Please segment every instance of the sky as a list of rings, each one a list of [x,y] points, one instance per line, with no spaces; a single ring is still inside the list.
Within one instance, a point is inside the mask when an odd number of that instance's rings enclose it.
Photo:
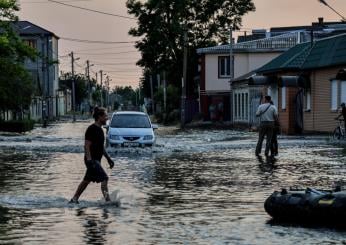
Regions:
[[[133,46],[136,39],[128,35],[129,28],[136,26],[137,21],[127,14],[126,0],[60,0],[64,3],[111,14],[109,15],[87,11],[44,0],[19,0],[21,9],[18,13],[20,20],[27,20],[52,32],[60,38],[59,43],[60,71],[71,72],[71,60],[68,54],[73,51],[75,57],[80,59],[76,61],[75,68],[76,72],[84,74],[87,60],[92,64],[90,76],[95,77],[97,72],[99,80],[101,69],[105,77],[110,76],[110,87],[121,86],[128,86],[137,87],[143,70],[135,64],[141,56]],[[327,7],[316,0],[253,0],[256,7],[256,12],[250,12],[244,16],[242,30],[248,32],[252,29],[268,29],[272,27],[304,25],[308,25],[317,21],[318,17],[323,17],[325,21],[339,21],[340,17]],[[325,0],[330,6],[346,17],[346,0]],[[109,42],[110,43],[90,43],[69,41],[64,38]]]

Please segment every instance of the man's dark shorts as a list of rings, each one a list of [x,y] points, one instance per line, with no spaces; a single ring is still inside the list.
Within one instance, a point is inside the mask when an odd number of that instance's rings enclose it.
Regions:
[[[99,161],[98,161],[92,160],[94,161],[85,161],[85,164],[87,168],[87,170],[83,180],[85,181],[89,181],[99,183],[104,181],[108,181],[108,177],[106,173],[102,167]]]

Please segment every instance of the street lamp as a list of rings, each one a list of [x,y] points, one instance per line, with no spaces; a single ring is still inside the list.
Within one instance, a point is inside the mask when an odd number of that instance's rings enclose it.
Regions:
[[[318,0],[319,2],[323,4],[329,8],[334,12],[341,17],[341,21],[344,22],[346,22],[346,18],[343,16],[333,8],[324,0]]]

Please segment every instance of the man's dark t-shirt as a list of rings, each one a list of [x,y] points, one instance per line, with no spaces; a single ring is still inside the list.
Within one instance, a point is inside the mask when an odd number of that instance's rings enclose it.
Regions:
[[[90,151],[92,159],[95,160],[101,161],[102,155],[103,155],[104,143],[104,133],[101,127],[96,126],[98,125],[92,124],[87,129],[85,135],[85,140],[91,141],[91,144]]]
[[[343,108],[342,109],[342,114],[345,120],[346,118],[346,107],[345,107]]]

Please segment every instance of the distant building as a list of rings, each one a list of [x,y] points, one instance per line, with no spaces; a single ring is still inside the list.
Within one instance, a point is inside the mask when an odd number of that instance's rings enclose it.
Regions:
[[[58,58],[58,42],[59,38],[53,33],[28,21],[19,21],[13,23],[15,29],[21,38],[25,43],[39,52],[40,56],[34,61],[26,60],[24,64],[32,76],[35,88],[35,92],[31,107],[30,115],[32,119],[38,120],[43,118],[52,119],[66,112],[58,106],[66,103],[61,101],[62,99],[63,93],[58,93],[59,85],[59,80],[58,73],[59,75]]]
[[[324,22],[323,17],[319,17],[317,22],[312,22],[311,25],[299,26],[277,27],[271,27],[268,32],[266,29],[255,29],[251,31],[251,35],[244,31],[244,35],[239,35],[237,39],[237,43],[245,42],[277,36],[289,33],[290,32],[303,31],[309,36],[309,40],[314,39],[320,39],[329,36],[340,34],[345,32],[346,26],[346,22]]]

